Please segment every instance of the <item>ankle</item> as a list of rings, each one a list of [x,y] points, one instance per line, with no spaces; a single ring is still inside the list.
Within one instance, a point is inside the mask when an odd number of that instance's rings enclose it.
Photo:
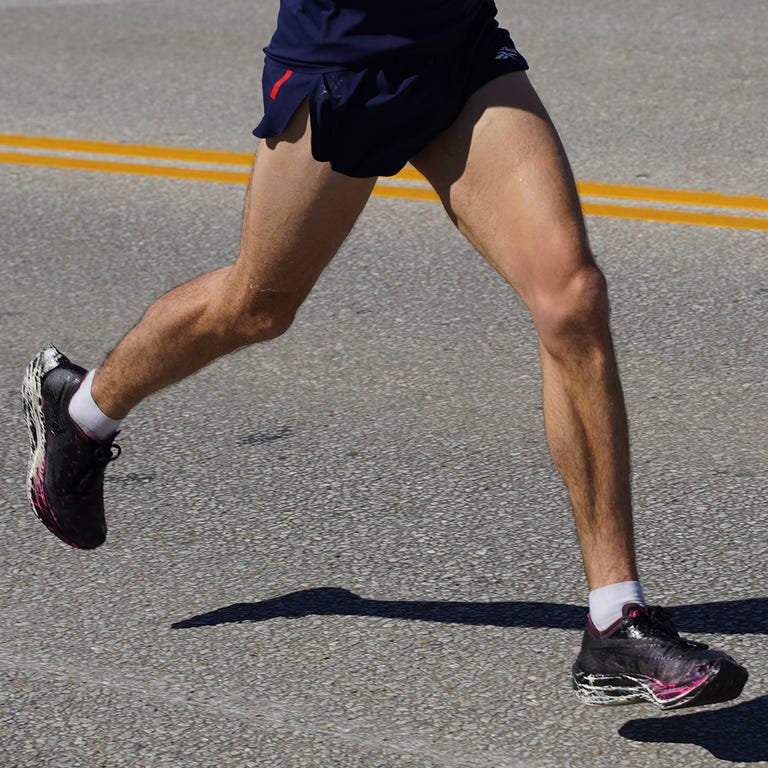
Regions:
[[[81,430],[91,437],[101,442],[111,437],[119,428],[122,419],[113,419],[105,413],[94,400],[92,392],[92,385],[96,371],[92,370],[85,377],[69,402],[68,411],[70,417]]]
[[[639,581],[626,581],[605,586],[591,591],[589,595],[589,613],[592,622],[599,631],[603,632],[623,616],[623,609],[625,605],[630,604],[645,606],[645,602],[642,587]]]

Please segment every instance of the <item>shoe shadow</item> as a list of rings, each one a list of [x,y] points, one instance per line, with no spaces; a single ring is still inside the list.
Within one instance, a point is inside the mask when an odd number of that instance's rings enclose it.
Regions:
[[[718,710],[701,711],[684,715],[630,720],[617,733],[627,739],[639,742],[693,744],[703,747],[720,760],[742,763],[768,762],[768,696],[762,696],[756,699]]]
[[[768,598],[745,599],[703,603],[670,607],[674,622],[678,630],[682,633],[737,634],[768,634]]]
[[[586,607],[550,602],[481,602],[368,600],[342,588],[320,587],[295,592],[255,603],[237,603],[173,623],[173,629],[213,626],[229,623],[256,622],[279,618],[299,618],[314,615],[345,616],[367,616],[431,622],[491,626],[566,629],[583,629],[586,618]],[[678,628],[683,632],[706,633],[759,634],[768,633],[768,599],[728,601],[670,608]]]

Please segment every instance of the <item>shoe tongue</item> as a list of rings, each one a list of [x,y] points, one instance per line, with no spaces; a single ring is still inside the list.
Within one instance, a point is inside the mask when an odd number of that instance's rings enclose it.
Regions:
[[[679,635],[671,620],[670,615],[662,608],[655,606],[642,606],[638,604],[626,604],[623,609],[625,628],[629,631],[630,626],[634,631],[651,636],[672,639],[678,639]]]

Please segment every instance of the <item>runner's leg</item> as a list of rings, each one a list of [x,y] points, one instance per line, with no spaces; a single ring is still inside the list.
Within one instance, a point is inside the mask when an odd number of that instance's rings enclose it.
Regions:
[[[155,302],[132,330],[120,342],[97,371],[92,385],[93,398],[106,415],[118,420],[146,396],[189,375],[216,358],[248,344],[273,338],[288,329],[298,308],[349,233],[371,192],[376,179],[355,179],[332,171],[327,163],[318,163],[311,155],[307,104],[298,109],[282,136],[262,142],[258,149],[246,198],[239,257],[234,264],[202,276],[170,291]]]
[[[569,490],[590,590],[618,582],[637,580],[632,529],[627,421],[608,322],[609,312],[606,285],[590,251],[571,171],[556,133],[525,73],[517,72],[493,80],[471,97],[457,121],[412,161],[436,188],[450,217],[490,263],[515,288],[531,312],[539,337],[542,364],[545,425],[553,458]]]

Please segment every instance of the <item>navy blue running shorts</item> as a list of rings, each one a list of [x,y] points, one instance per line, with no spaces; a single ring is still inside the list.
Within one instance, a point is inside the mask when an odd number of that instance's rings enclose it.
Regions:
[[[317,161],[328,162],[335,171],[354,177],[389,176],[398,173],[410,159],[453,123],[469,97],[483,85],[504,74],[528,69],[528,64],[516,48],[508,32],[499,26],[495,18],[495,7],[490,2],[462,30],[458,40],[455,35],[448,45],[436,51],[433,45],[419,55],[418,46],[404,55],[396,50],[380,52],[357,65],[348,63],[341,67],[325,67],[272,56],[267,47],[263,79],[264,117],[253,132],[258,138],[279,137],[299,106],[307,99],[309,106],[312,154]]]

